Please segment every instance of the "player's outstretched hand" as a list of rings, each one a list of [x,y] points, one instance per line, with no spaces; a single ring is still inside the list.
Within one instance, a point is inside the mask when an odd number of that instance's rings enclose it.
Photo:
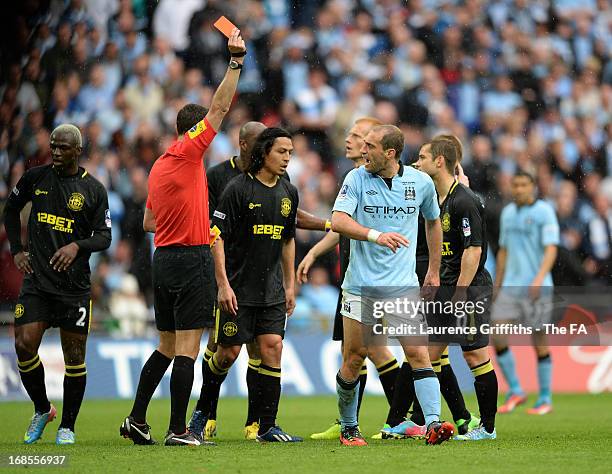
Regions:
[[[409,247],[409,241],[402,235],[398,233],[394,232],[385,232],[380,235],[376,241],[377,244],[386,247],[390,248],[394,253],[401,247]]]
[[[300,263],[299,263],[296,274],[296,279],[299,284],[306,284],[308,277],[308,272],[315,261],[314,257],[309,251]]]
[[[246,51],[246,46],[244,41],[240,34],[240,29],[234,28],[228,40],[228,48],[231,54],[238,54],[242,53]]]
[[[79,250],[79,246],[74,242],[66,245],[57,250],[51,258],[50,263],[55,271],[66,271],[73,262],[76,257]]]
[[[219,288],[218,293],[218,300],[221,310],[236,317],[238,309],[237,300],[234,292],[230,285]]]
[[[22,272],[26,274],[32,274],[33,272],[28,252],[22,252],[24,251],[16,253],[14,257],[14,262],[17,268]]]
[[[286,304],[286,313],[288,317],[291,316],[294,310],[296,305],[296,301],[295,292],[294,290],[285,290]]]

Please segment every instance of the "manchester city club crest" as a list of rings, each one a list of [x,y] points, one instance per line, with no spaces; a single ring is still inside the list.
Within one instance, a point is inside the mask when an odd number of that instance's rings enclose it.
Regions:
[[[291,211],[291,200],[288,198],[283,198],[281,201],[281,213],[283,217],[288,217]]]
[[[76,193],[72,193],[68,201],[68,208],[73,211],[79,211],[83,208],[85,200],[84,196],[80,193],[74,192]]]
[[[443,232],[447,232],[450,231],[451,223],[450,215],[448,212],[443,215],[441,223]]]
[[[416,198],[416,193],[414,185],[414,183],[407,183],[407,184],[405,188],[405,200],[415,200]]]

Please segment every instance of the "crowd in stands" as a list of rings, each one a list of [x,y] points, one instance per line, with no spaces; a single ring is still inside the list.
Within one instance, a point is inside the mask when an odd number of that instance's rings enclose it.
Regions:
[[[96,326],[121,336],[145,335],[152,320],[151,266],[152,238],[141,229],[149,168],[175,137],[175,114],[188,101],[207,105],[226,68],[229,57],[225,39],[212,25],[221,14],[240,26],[248,51],[235,102],[205,159],[207,168],[238,153],[237,140],[239,127],[249,119],[285,127],[294,133],[295,152],[287,172],[300,191],[300,207],[316,215],[328,218],[338,189],[338,180],[351,165],[344,157],[344,135],[356,118],[371,115],[402,128],[406,144],[402,159],[410,164],[423,142],[439,132],[456,134],[464,143],[464,168],[473,189],[486,202],[490,266],[493,270],[501,208],[510,200],[510,179],[519,168],[536,175],[539,196],[555,205],[563,237],[555,274],[558,285],[612,284],[612,10],[607,0],[31,0],[14,3],[11,20],[2,31],[2,73],[0,89],[0,209],[24,170],[50,162],[49,134],[56,125],[68,122],[80,126],[85,140],[81,164],[108,189],[113,225],[113,243],[108,252],[91,262]],[[333,253],[320,261],[300,293],[294,324],[327,328],[335,310],[338,280],[337,257]],[[0,231],[0,308],[8,310],[16,299],[22,277],[14,267],[3,227]],[[298,231],[298,261],[323,233]]]

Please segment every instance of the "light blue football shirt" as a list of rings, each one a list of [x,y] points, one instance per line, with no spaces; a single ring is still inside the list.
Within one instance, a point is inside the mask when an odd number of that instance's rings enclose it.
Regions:
[[[540,269],[546,245],[559,245],[560,234],[558,221],[554,210],[551,205],[542,200],[536,200],[532,205],[519,207],[514,203],[510,203],[503,209],[500,220],[500,230],[499,245],[507,250],[506,264],[502,287],[529,287]],[[548,272],[541,286],[553,286],[552,275]]]
[[[411,167],[406,167],[400,164],[400,172],[391,179],[391,190],[381,176],[367,172],[364,166],[350,171],[346,177],[334,204],[333,210],[346,213],[363,226],[383,232],[396,232],[405,236],[410,242],[409,247],[401,247],[395,254],[389,249],[368,241],[350,240],[350,260],[342,286],[342,289],[354,295],[361,295],[364,287],[376,287],[376,293],[381,295],[395,293],[398,288],[418,287],[419,284],[415,269],[419,211],[428,221],[438,218],[440,213],[433,181],[428,175]],[[384,292],[387,287],[390,291]]]

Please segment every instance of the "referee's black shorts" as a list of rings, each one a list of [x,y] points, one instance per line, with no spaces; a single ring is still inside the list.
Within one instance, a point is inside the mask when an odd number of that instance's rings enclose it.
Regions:
[[[155,250],[152,269],[153,277],[155,317],[157,329],[161,331],[200,329],[214,326],[214,303],[215,299],[213,262],[209,244],[197,246],[177,246],[159,247]]]

